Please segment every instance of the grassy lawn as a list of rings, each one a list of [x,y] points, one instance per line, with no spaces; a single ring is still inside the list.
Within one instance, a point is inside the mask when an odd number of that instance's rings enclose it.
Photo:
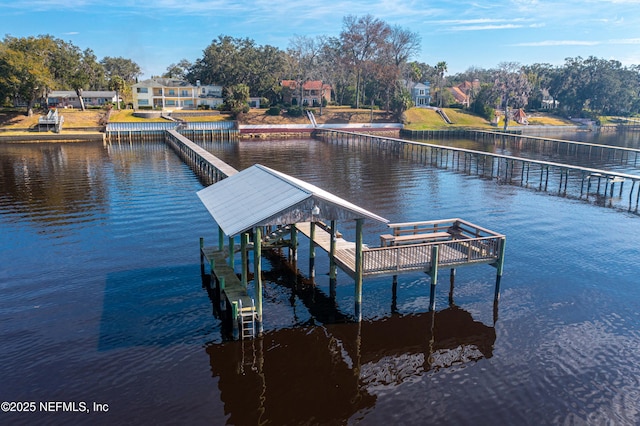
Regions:
[[[58,113],[64,117],[64,122],[63,127],[94,127],[99,126],[100,118],[105,114],[105,110],[88,110],[84,112],[72,109],[59,109]],[[23,112],[0,112],[0,126],[9,129],[21,129],[30,128],[38,125],[38,119],[45,114],[34,111],[33,116],[29,117]]]
[[[163,118],[144,118],[133,116],[133,110],[127,109],[128,110],[113,111],[110,118],[110,122],[166,122],[167,120]],[[184,117],[183,120],[190,122],[207,122],[228,121],[232,119],[226,114],[213,114],[209,115],[202,115],[195,117]]]
[[[459,109],[444,108],[445,112],[453,124],[449,125],[442,119],[438,113],[431,109],[419,108],[411,108],[406,113],[407,119],[407,123],[405,127],[409,130],[431,130],[446,129],[456,127],[471,127],[478,128],[491,127],[490,123],[483,118]]]
[[[407,121],[406,128],[410,130],[430,130],[447,129],[459,127],[474,128],[489,128],[500,129],[504,126],[499,122],[497,127],[491,126],[487,120],[460,109],[444,108],[446,113],[453,123],[449,125],[433,110],[421,108],[412,108],[406,112]],[[321,124],[365,123],[374,122],[395,122],[393,116],[385,111],[376,110],[360,109],[333,106],[323,108],[321,116],[319,107],[314,109],[317,122]],[[59,113],[64,116],[65,122],[63,128],[95,127],[100,126],[100,122],[106,112],[102,110],[88,110],[84,112],[72,109],[60,109]],[[244,114],[240,121],[243,124],[283,124],[310,124],[307,116],[297,117],[288,117],[282,114],[278,116],[270,116],[266,114],[267,109],[251,109],[248,114]],[[11,130],[27,129],[36,126],[41,113],[35,114],[31,117],[27,117],[23,111],[7,110],[0,112],[0,127]],[[549,126],[574,124],[569,120],[542,113],[534,113],[529,118],[529,125],[538,125]],[[164,118],[157,118],[147,119],[133,116],[133,110],[112,111],[110,122],[166,122]],[[232,119],[226,114],[212,114],[192,117],[185,117],[184,120],[191,122],[207,122],[228,121]],[[603,117],[603,124],[612,124],[621,122],[614,117]],[[509,127],[515,127],[520,126],[515,122],[510,120]]]

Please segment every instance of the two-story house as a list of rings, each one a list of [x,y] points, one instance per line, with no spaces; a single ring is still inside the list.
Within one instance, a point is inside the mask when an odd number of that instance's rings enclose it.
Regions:
[[[222,86],[216,85],[201,85],[199,81],[194,86],[187,81],[170,78],[153,78],[134,84],[132,87],[134,109],[143,109],[147,108],[162,109],[194,109],[205,105],[210,108],[214,108],[223,103],[222,90]]]
[[[320,80],[309,80],[304,82],[301,88],[299,82],[295,80],[282,80],[281,85],[283,88],[282,94],[284,102],[294,105],[311,106],[319,106],[324,98],[325,103],[330,102],[332,89],[331,85],[324,83]]]
[[[429,106],[431,102],[430,89],[430,83],[426,81],[422,83],[419,82],[412,84],[410,88],[412,101],[416,107],[425,107]]]

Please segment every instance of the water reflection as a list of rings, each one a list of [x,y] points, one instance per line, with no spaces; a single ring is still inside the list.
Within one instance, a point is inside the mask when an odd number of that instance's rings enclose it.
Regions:
[[[266,421],[276,424],[324,424],[339,423],[375,405],[378,391],[395,387],[426,372],[492,357],[496,336],[495,329],[473,319],[470,313],[455,305],[441,311],[406,316],[396,315],[379,320],[280,330],[266,333],[263,337],[250,341],[239,341],[208,345],[207,350],[213,375],[218,378],[218,386],[229,424],[260,424]]]
[[[71,146],[67,144],[0,144],[0,211],[4,214],[9,213],[28,218],[48,226],[83,221],[94,221],[96,213],[104,213],[107,208],[108,188],[105,177],[105,154],[101,143],[84,143]]]

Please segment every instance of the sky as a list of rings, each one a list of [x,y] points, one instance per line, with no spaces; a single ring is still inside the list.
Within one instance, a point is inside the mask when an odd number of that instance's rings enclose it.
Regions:
[[[442,61],[447,62],[448,74],[462,72],[471,67],[493,68],[504,62],[517,62],[523,64],[544,63],[562,65],[568,57],[594,57],[617,60],[627,66],[640,64],[640,0],[497,0],[493,1],[441,0],[309,0],[119,0],[110,2],[95,0],[0,0],[0,36],[24,37],[48,34],[72,43],[82,49],[91,48],[100,60],[105,56],[130,58],[141,67],[144,78],[163,74],[169,65],[186,59],[192,62],[202,57],[204,49],[221,35],[252,39],[259,45],[271,45],[285,50],[295,36],[340,36],[345,15],[363,16],[369,14],[388,23],[413,31],[421,36],[421,51],[412,59],[432,65]]]

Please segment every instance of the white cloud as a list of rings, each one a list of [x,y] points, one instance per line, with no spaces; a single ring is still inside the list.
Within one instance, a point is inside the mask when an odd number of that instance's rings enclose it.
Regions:
[[[501,25],[478,25],[458,26],[454,26],[449,28],[450,31],[477,31],[496,30],[513,29],[522,28],[524,25],[506,24]]]
[[[602,43],[598,41],[591,41],[569,40],[545,40],[547,41],[529,42],[524,42],[520,43],[510,44],[510,46],[519,47],[539,47],[562,46],[596,46]]]

